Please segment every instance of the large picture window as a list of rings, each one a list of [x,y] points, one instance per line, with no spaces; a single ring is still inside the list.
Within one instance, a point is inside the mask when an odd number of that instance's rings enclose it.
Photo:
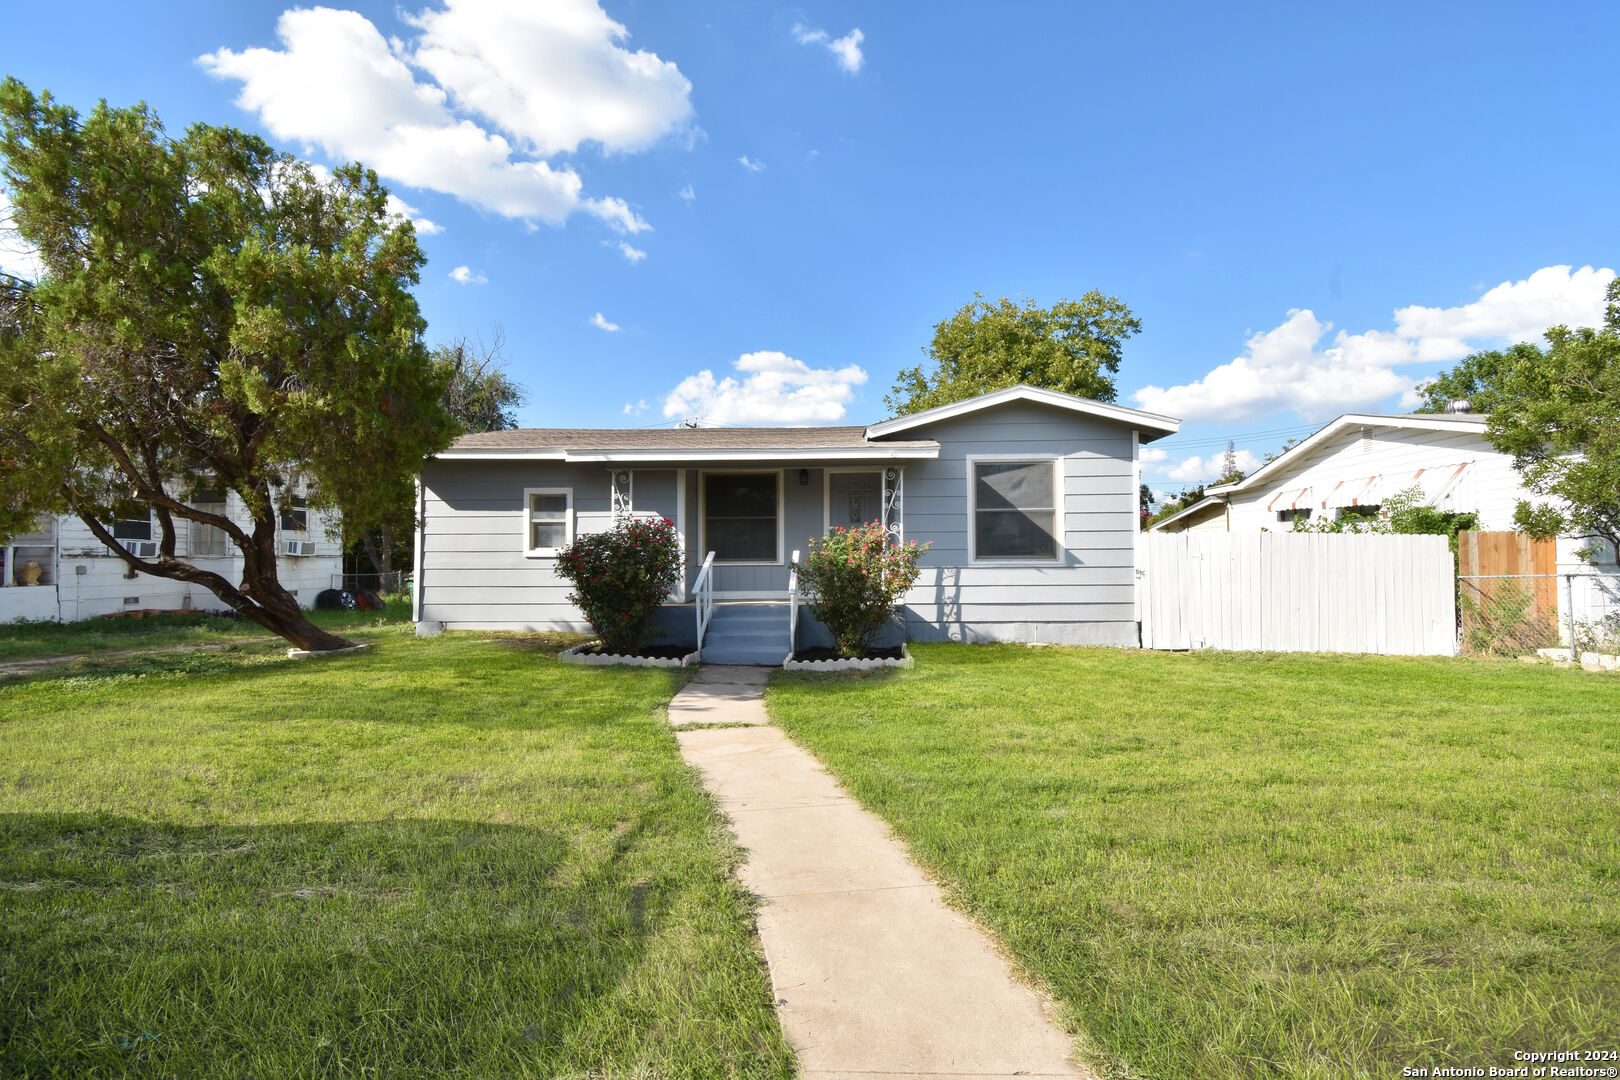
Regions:
[[[526,531],[527,553],[533,556],[553,556],[573,540],[572,489],[558,488],[554,489],[530,489],[526,491]]]
[[[705,474],[703,478],[704,546],[715,553],[716,562],[747,563],[775,563],[781,561],[779,546],[779,474],[773,473]]]
[[[1056,497],[1056,469],[1053,459],[1021,461],[981,460],[972,462],[971,488],[974,546],[975,560],[1011,560],[1052,561],[1058,558]]]

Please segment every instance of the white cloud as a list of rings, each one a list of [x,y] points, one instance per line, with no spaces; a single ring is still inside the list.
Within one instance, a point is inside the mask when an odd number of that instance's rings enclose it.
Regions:
[[[695,200],[695,191],[691,183],[686,183],[677,194],[681,199],[689,204]]]
[[[455,267],[448,275],[453,280],[463,285],[481,285],[487,283],[488,279],[484,274],[472,271],[468,266],[463,265]]]
[[[241,82],[237,105],[255,114],[276,138],[318,147],[333,159],[359,159],[393,182],[446,193],[503,216],[560,224],[576,212],[590,213],[621,232],[636,233],[651,227],[619,197],[586,197],[580,176],[570,166],[554,167],[542,159],[592,140],[608,151],[633,151],[684,125],[691,116],[690,85],[673,65],[643,50],[632,54],[617,44],[627,33],[591,0],[528,5],[517,0],[451,0],[443,10],[429,10],[407,20],[421,33],[413,48],[402,40],[386,41],[376,26],[358,12],[319,8],[285,10],[276,24],[281,48],[220,49],[198,59],[213,76]],[[489,129],[456,110],[489,120]],[[418,78],[418,68],[440,82]]]
[[[737,159],[738,163],[747,170],[753,173],[758,173],[765,169],[765,164],[761,161],[750,159],[746,154],[741,156]]]
[[[717,380],[711,370],[704,370],[681,381],[663,400],[663,415],[667,418],[699,417],[706,425],[753,424],[799,425],[836,422],[844,417],[856,387],[867,382],[868,374],[856,364],[837,369],[813,369],[803,362],[776,351],[763,351],[743,355],[732,365],[741,378],[729,375]]]
[[[620,241],[616,244],[619,250],[630,263],[635,264],[647,257],[647,251],[636,248],[624,241]]]
[[[44,271],[37,248],[23,239],[13,226],[13,209],[8,194],[4,189],[0,189],[0,273],[29,281],[37,281]]]
[[[1173,481],[1190,484],[1212,481],[1218,479],[1225,470],[1225,451],[1206,457],[1192,456],[1175,463],[1168,468],[1152,470],[1157,475],[1162,475]],[[1263,464],[1262,460],[1248,450],[1236,450],[1235,457],[1237,468],[1246,473],[1252,472]]]
[[[1250,336],[1243,354],[1194,382],[1165,388],[1147,385],[1130,396],[1139,407],[1196,422],[1251,420],[1287,408],[1313,423],[1343,412],[1380,406],[1396,395],[1410,408],[1415,380],[1395,369],[1417,363],[1451,363],[1478,349],[1539,340],[1544,328],[1555,324],[1600,326],[1604,308],[1604,291],[1615,270],[1556,266],[1541,269],[1522,281],[1501,283],[1472,303],[1450,308],[1408,306],[1394,312],[1395,329],[1350,334],[1340,329],[1326,348],[1320,345],[1332,327],[1308,310],[1293,310],[1279,327]]]
[[[1140,463],[1144,466],[1156,465],[1170,458],[1168,452],[1162,449],[1154,447],[1143,447],[1139,453]]]
[[[623,414],[629,416],[639,416],[644,414],[650,406],[644,398],[633,403],[627,402],[623,408]]]
[[[443,227],[421,215],[415,208],[406,203],[396,195],[391,194],[387,197],[386,208],[388,213],[411,221],[419,235],[435,235],[443,232]]]
[[[675,64],[645,50],[630,52],[619,44],[630,36],[627,28],[611,19],[595,0],[447,0],[446,7],[407,18],[422,34],[411,61],[432,76],[462,110],[479,115],[518,140],[523,150],[543,156],[576,151],[583,142],[595,142],[612,151],[643,150],[670,132],[681,130],[692,118],[691,85]]]
[[[591,325],[610,333],[619,331],[620,327],[618,324],[608,321],[601,312],[596,312],[589,321]]]
[[[797,22],[792,29],[795,37],[800,44],[821,44],[832,53],[841,67],[849,74],[858,73],[864,64],[864,55],[860,46],[864,39],[864,33],[857,27],[844,36],[835,40],[824,30],[811,29]]]

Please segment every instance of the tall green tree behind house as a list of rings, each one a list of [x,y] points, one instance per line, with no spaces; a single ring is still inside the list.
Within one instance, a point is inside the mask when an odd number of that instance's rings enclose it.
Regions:
[[[277,495],[303,479],[311,507],[336,509],[350,538],[390,513],[390,497],[453,433],[444,405],[445,378],[428,360],[419,310],[411,292],[424,261],[411,225],[387,212],[387,193],[371,171],[351,163],[325,179],[253,134],[199,124],[172,138],[149,108],[99,105],[86,116],[9,78],[0,87],[0,153],[18,232],[38,250],[44,271],[37,282],[6,281],[0,352],[0,532],[18,529],[45,513],[71,513],[133,570],[206,588],[232,609],[301,647],[327,651],[347,642],[312,625],[277,577]],[[242,555],[239,583],[177,555],[177,537],[187,521],[219,528]],[[149,506],[161,533],[156,557],[136,557],[106,524],[132,502]],[[198,492],[221,489],[237,492],[252,518],[247,527],[194,505]]]
[[[452,419],[457,434],[510,429],[517,427],[515,408],[526,398],[525,390],[508,375],[503,357],[504,333],[496,327],[489,341],[462,335],[432,348],[429,361],[446,386],[442,403]],[[399,485],[391,514],[360,535],[359,546],[378,575],[396,571],[397,536],[412,535],[415,524],[414,489],[407,479]]]
[[[924,349],[929,363],[900,371],[885,402],[896,415],[909,414],[1022,383],[1109,402],[1116,398],[1114,378],[1119,369],[1123,343],[1141,330],[1141,323],[1120,299],[1092,290],[1077,300],[1060,300],[1048,309],[1027,298],[1021,304],[1005,297],[990,303],[979,293],[952,316],[936,325],[932,342]]]
[[[1604,539],[1620,550],[1620,277],[1609,284],[1604,325],[1599,328],[1550,327],[1545,333],[1547,348],[1524,342],[1506,350],[1476,353],[1425,386],[1425,412],[1443,411],[1448,402],[1466,397],[1473,412],[1488,412],[1487,437],[1496,449],[1512,455],[1525,487],[1538,498],[1518,503],[1514,524],[1536,538],[1573,535]]]

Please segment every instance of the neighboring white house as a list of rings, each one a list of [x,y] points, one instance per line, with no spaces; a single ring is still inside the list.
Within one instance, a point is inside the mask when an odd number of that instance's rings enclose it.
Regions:
[[[224,609],[223,602],[200,586],[136,572],[115,555],[77,517],[62,515],[45,519],[34,532],[14,536],[0,548],[0,623],[22,620],[70,622],[119,612],[141,610]],[[340,581],[342,554],[339,543],[327,537],[328,517],[306,507],[302,489],[296,489],[278,509],[278,577],[305,608],[313,606],[315,595]],[[241,580],[242,555],[219,528],[177,520],[177,556],[236,582]],[[155,558],[161,529],[145,504],[138,504],[127,518],[107,523],[110,531],[137,556]],[[234,493],[225,492],[193,503],[251,528],[251,518]]]
[[[1477,514],[1480,531],[1511,531],[1517,502],[1529,498],[1510,456],[1494,448],[1486,437],[1487,416],[1479,413],[1389,414],[1354,413],[1341,416],[1238,482],[1207,487],[1205,499],[1152,525],[1150,532],[1292,530],[1294,518],[1373,516],[1387,498],[1410,488],[1420,488],[1428,504],[1442,510]],[[1557,543],[1557,573],[1598,575],[1577,592],[1577,618],[1613,610],[1615,554],[1604,541],[1563,536]],[[1592,553],[1587,561],[1576,554],[1584,548]]]

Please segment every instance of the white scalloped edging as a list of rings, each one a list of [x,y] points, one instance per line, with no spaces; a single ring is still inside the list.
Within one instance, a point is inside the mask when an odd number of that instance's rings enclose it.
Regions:
[[[583,651],[600,646],[600,641],[592,641],[571,647],[558,653],[557,658],[560,662],[588,666],[600,666],[619,665],[637,667],[670,668],[682,668],[697,665],[700,655],[697,650],[678,658],[659,658],[620,654],[588,654]]]
[[[788,657],[782,665],[785,670],[815,672],[866,671],[890,668],[911,668],[915,660],[903,644],[901,658],[840,659],[817,661],[796,661]]]

